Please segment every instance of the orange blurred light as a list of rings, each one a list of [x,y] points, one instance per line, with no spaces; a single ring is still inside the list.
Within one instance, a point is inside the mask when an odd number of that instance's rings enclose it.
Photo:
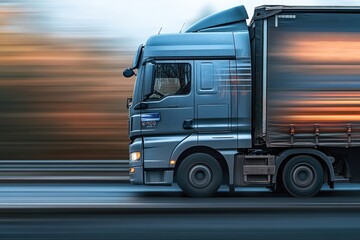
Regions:
[[[339,64],[350,63],[360,63],[360,33],[349,33],[343,34],[336,32],[328,32],[326,33],[300,33],[287,36],[289,39],[285,41],[289,44],[283,47],[283,51],[274,54],[282,57],[286,57],[301,62],[309,62],[326,63],[331,62]]]

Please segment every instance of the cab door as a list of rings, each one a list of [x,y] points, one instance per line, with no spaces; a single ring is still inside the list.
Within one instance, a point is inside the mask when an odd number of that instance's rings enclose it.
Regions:
[[[192,65],[192,61],[155,61],[153,68],[153,76],[146,80],[151,81],[149,90],[144,89],[144,99],[141,114],[141,130],[143,136],[149,135],[153,136],[170,135],[189,135],[194,131],[191,125],[194,115],[194,96],[191,90],[193,82]]]
[[[152,71],[147,71],[151,77],[145,77],[150,82],[144,83],[143,93],[144,99],[139,105],[141,109],[141,135],[143,136],[144,156],[144,168],[170,168],[169,162],[171,154],[178,144],[194,132],[193,124],[194,114],[194,105],[193,80],[192,61],[157,61],[153,63]]]

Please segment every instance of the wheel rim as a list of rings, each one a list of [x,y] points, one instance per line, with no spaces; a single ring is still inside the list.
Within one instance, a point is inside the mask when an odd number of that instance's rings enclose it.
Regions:
[[[316,178],[315,170],[314,169],[311,165],[305,164],[299,164],[294,167],[292,173],[292,180],[297,187],[304,189],[310,188],[314,183]]]
[[[206,187],[211,183],[212,177],[212,173],[209,167],[205,165],[196,165],[192,166],[189,172],[189,180],[191,184],[192,185],[197,188],[202,188]]]

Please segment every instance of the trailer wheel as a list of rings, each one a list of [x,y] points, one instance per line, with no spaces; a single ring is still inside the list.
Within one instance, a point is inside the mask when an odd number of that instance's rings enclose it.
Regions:
[[[283,172],[283,183],[286,189],[289,193],[295,197],[309,197],[313,196],[318,193],[321,188],[323,184],[324,176],[324,171],[322,166],[314,157],[304,155],[300,155],[293,158],[288,161],[285,166]]]
[[[201,153],[196,153],[187,157],[181,162],[179,167],[177,170],[177,182],[179,186],[185,194],[191,197],[207,197],[211,196],[216,193],[220,186],[222,182],[223,175],[221,166],[216,159],[211,156],[207,154]]]

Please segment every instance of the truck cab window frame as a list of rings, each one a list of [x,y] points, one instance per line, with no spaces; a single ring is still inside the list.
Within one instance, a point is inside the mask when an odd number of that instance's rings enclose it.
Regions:
[[[186,95],[190,94],[191,90],[191,64],[182,62],[172,63],[163,63],[159,62],[154,64],[154,74],[152,80],[152,93],[149,97],[148,100],[152,101],[162,99],[169,96],[177,96]]]

